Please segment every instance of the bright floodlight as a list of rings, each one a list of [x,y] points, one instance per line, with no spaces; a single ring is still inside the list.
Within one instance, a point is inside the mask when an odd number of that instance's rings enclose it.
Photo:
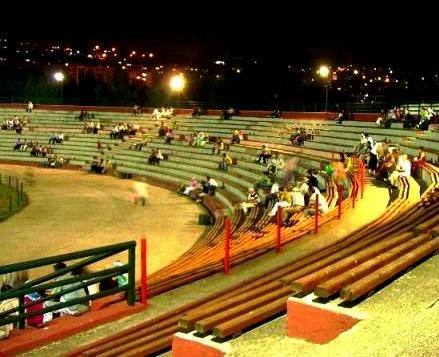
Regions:
[[[185,81],[184,77],[180,74],[181,75],[176,75],[171,78],[170,82],[170,86],[173,91],[178,91],[178,92],[182,91],[185,86]]]
[[[324,78],[327,78],[329,74],[330,70],[328,66],[324,65],[322,65],[321,67],[320,65],[319,72],[320,76]]]
[[[61,72],[56,72],[54,75],[54,79],[59,82],[62,82],[64,79],[65,78],[63,73]]]

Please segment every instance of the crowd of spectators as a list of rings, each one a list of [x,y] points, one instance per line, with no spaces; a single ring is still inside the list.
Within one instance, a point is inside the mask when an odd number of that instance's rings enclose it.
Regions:
[[[392,123],[402,123],[404,129],[408,129],[413,128],[424,131],[428,130],[430,124],[437,122],[437,116],[431,107],[426,107],[424,106],[420,108],[419,115],[416,116],[410,113],[409,109],[407,108],[394,107],[394,108],[390,110],[386,110],[382,109],[380,114],[376,121],[377,126],[384,128],[391,128]]]
[[[14,116],[13,118],[9,119],[7,119],[2,123],[1,128],[3,130],[14,130],[17,134],[21,134],[24,128],[28,121],[27,117],[25,116]]]
[[[176,115],[174,108],[170,107],[162,107],[160,111],[158,108],[155,108],[152,113],[152,119],[155,120],[170,119]]]
[[[110,138],[115,139],[123,139],[125,135],[129,136],[133,136],[136,135],[137,131],[139,130],[139,126],[137,125],[130,124],[126,123],[120,123],[116,125],[115,125],[111,131],[110,134]]]

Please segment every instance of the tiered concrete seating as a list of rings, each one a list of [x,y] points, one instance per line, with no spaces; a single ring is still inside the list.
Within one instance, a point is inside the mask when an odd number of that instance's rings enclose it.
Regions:
[[[176,320],[184,313],[195,314],[185,328],[196,328],[205,333],[213,330],[218,337],[226,337],[284,309],[285,299],[293,290],[290,283],[296,279],[297,271],[306,274],[312,273],[312,264],[329,256],[340,257],[340,250],[356,244],[366,237],[378,238],[383,235],[399,234],[401,230],[411,226],[415,220],[419,221],[425,212],[415,212],[412,206],[407,207],[406,199],[409,191],[409,182],[402,178],[400,196],[380,219],[348,236],[341,245],[336,245],[279,269],[245,284],[202,301],[156,319],[132,330],[133,334],[125,334],[119,339],[114,337],[108,340],[109,344],[94,346],[93,354],[98,350],[121,354],[133,347],[137,353],[154,353],[153,345],[160,349],[169,345],[169,335],[176,331]],[[299,156],[306,167],[318,168],[322,162],[330,159],[332,150],[325,145],[345,146],[343,141],[320,142],[314,137],[314,143],[321,145],[313,150],[308,147],[292,149],[288,141],[288,123],[277,119],[269,120],[241,119],[224,122],[213,119],[206,119],[207,128],[196,119],[177,118],[177,134],[185,135],[194,131],[207,131],[210,135],[229,137],[232,130],[247,125],[249,139],[239,146],[232,145],[229,152],[238,158],[238,166],[230,168],[228,173],[215,170],[220,157],[210,154],[210,144],[203,148],[193,148],[175,140],[170,146],[152,136],[143,151],[139,152],[128,149],[126,143],[115,148],[113,152],[120,171],[176,183],[190,178],[194,173],[201,176],[209,174],[225,184],[228,194],[221,198],[221,188],[218,193],[220,200],[227,205],[234,205],[233,197],[241,201],[247,186],[253,184],[261,174],[262,167],[252,162],[260,143],[267,142],[288,157]],[[175,263],[150,276],[150,290],[153,295],[182,284],[207,275],[222,268],[223,246],[221,242],[223,216],[219,216],[213,229],[199,241]],[[239,214],[234,217],[232,224],[232,263],[236,264],[272,249],[276,225],[267,221],[258,228],[262,235],[252,230],[252,225],[260,220],[261,214],[260,210],[253,210],[247,218]],[[294,225],[283,229],[283,242],[287,243],[312,231],[314,221],[310,218],[298,218]],[[169,155],[169,160],[162,161],[160,166],[146,165],[146,158],[151,148],[157,147]],[[319,130],[329,134],[324,141],[332,137],[332,129],[339,134],[335,139],[341,135],[338,127],[331,123],[321,123]],[[335,201],[335,191],[332,183],[327,181],[328,201]],[[321,224],[335,218],[337,214],[334,210],[320,219]],[[266,289],[267,294],[252,298],[258,289]],[[350,208],[350,198],[343,202],[343,209]],[[146,335],[157,334],[158,338],[139,339]],[[348,128],[361,128],[360,124],[355,123]],[[149,126],[153,135],[155,123]],[[431,177],[432,183],[437,181],[437,177]],[[211,311],[212,315],[202,315],[207,311]],[[248,311],[252,311],[253,317],[249,316]],[[192,165],[195,158],[197,166]],[[288,280],[288,286],[283,285]],[[369,241],[361,243],[367,245]]]

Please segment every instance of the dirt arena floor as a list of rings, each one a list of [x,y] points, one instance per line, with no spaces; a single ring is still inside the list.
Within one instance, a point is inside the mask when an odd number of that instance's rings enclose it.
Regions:
[[[94,175],[79,171],[57,170],[11,165],[0,165],[0,172],[4,175],[17,175],[24,179],[24,190],[29,197],[29,204],[21,211],[0,224],[0,265],[72,252],[132,240],[137,240],[136,261],[140,262],[140,237],[146,235],[148,242],[148,272],[151,273],[169,264],[187,250],[204,231],[205,227],[198,224],[199,213],[205,213],[204,208],[187,198],[165,189],[147,185],[149,197],[145,206],[134,204],[134,181],[99,175]],[[125,262],[128,254],[122,254],[96,264],[102,267],[118,258]],[[139,268],[135,273],[139,278]],[[33,274],[43,273],[39,271]]]

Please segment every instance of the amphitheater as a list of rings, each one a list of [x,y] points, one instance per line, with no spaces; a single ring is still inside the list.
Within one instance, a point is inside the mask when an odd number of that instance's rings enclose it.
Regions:
[[[150,355],[201,356],[205,355],[255,356],[338,355],[342,356],[439,355],[439,257],[438,218],[439,205],[437,201],[439,132],[406,130],[396,124],[392,129],[379,128],[367,119],[336,124],[319,113],[299,113],[292,119],[273,119],[245,113],[224,122],[216,114],[194,118],[182,109],[170,121],[176,138],[168,145],[157,135],[159,123],[148,114],[136,116],[120,108],[90,108],[103,127],[98,134],[85,134],[78,118],[79,108],[59,107],[42,107],[27,114],[28,119],[20,138],[45,144],[54,133],[65,133],[64,143],[53,145],[53,153],[69,159],[63,168],[46,168],[47,158],[29,156],[29,151],[13,151],[17,135],[12,131],[0,130],[0,171],[3,184],[22,183],[28,201],[25,207],[0,224],[1,270],[11,264],[136,240],[136,287],[140,288],[141,237],[147,238],[148,306],[137,302],[130,307],[118,293],[109,305],[94,299],[91,311],[80,316],[55,319],[43,328],[14,329],[8,339],[0,341],[0,355],[62,355],[131,356]],[[296,175],[305,175],[308,169],[317,169],[319,185],[326,195],[330,210],[316,222],[314,218],[296,214],[293,225],[279,228],[258,206],[245,216],[236,206],[246,199],[247,188],[262,181],[265,167],[254,162],[263,143],[282,155]],[[405,153],[415,156],[420,145],[426,149],[427,161],[421,168],[419,178],[399,178],[397,191],[390,191],[371,177],[361,175],[362,167],[357,163],[348,175],[342,197],[333,178],[322,168],[336,160],[338,152],[350,152],[358,142],[361,132],[367,132],[376,140],[389,139]],[[204,197],[199,203],[178,193],[176,189],[194,177],[201,178],[213,176],[219,184],[215,196]],[[228,153],[238,161],[226,171],[217,170],[221,157],[212,153],[213,140],[222,137],[227,144],[233,130],[242,130],[246,135],[239,145],[228,145]],[[99,153],[98,141],[111,158],[113,167],[107,175],[89,174],[90,164]],[[121,122],[139,126],[137,135],[112,140],[109,134],[113,126]],[[145,206],[134,204],[133,181],[147,182],[149,196]],[[302,147],[291,146],[289,136],[295,127],[305,127],[309,136]],[[230,222],[230,250],[231,272],[224,275],[225,221]],[[206,132],[210,139],[203,148],[189,146],[186,140],[193,132]],[[0,108],[1,120],[25,113],[22,106],[7,105]],[[323,320],[327,312],[356,321],[340,333],[333,332],[346,321]],[[167,158],[158,165],[148,165],[147,158],[153,148],[160,148]],[[50,265],[30,272],[32,280],[51,271]],[[108,259],[90,265],[95,270],[107,269]],[[199,217],[212,216],[212,225],[198,225]],[[110,259],[125,261],[130,258],[121,253]],[[280,233],[281,249],[276,252],[276,239]],[[141,151],[131,148],[137,143],[145,143]]]

